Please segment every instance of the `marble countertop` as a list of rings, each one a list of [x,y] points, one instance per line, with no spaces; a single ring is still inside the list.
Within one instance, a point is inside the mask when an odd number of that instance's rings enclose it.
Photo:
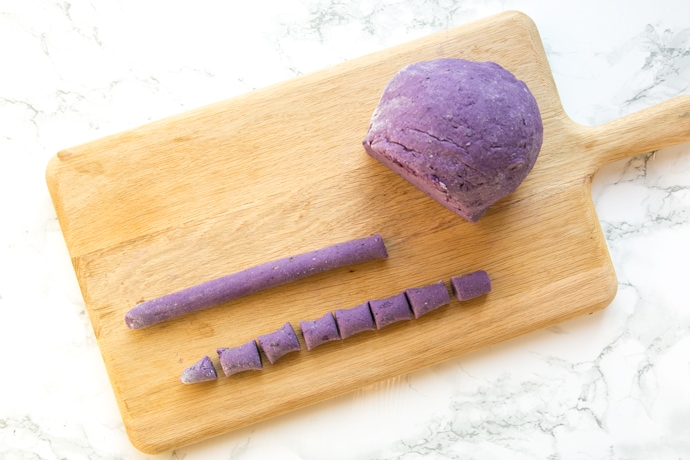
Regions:
[[[280,81],[512,8],[529,14],[538,26],[565,110],[576,123],[598,125],[690,91],[690,4],[686,0],[553,2],[536,0],[393,1],[279,0],[261,2],[171,1],[0,1],[0,208],[3,217],[0,232],[0,458],[7,459],[334,459],[602,459],[674,459],[690,457],[690,142],[607,165],[594,177],[593,196],[619,280],[619,291],[613,303],[602,311],[537,332],[292,413],[168,453],[152,456],[139,453],[127,439],[44,180],[46,162],[59,150]]]

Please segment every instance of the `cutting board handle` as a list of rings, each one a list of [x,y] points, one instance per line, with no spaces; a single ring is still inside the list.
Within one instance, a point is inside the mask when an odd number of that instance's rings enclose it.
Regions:
[[[690,95],[681,95],[650,107],[646,108],[623,117],[596,127],[589,127],[585,129],[587,138],[584,144],[592,161],[590,174],[593,174],[605,164],[685,142],[690,141]]]

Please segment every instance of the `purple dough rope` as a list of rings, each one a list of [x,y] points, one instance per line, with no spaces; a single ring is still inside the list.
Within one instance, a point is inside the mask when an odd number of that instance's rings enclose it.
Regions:
[[[389,257],[381,236],[377,234],[372,236],[333,245],[313,251],[265,263],[228,275],[173,293],[141,303],[131,309],[125,316],[125,322],[130,329],[144,328],[190,313],[198,311],[267,289],[331,270],[346,266]]]

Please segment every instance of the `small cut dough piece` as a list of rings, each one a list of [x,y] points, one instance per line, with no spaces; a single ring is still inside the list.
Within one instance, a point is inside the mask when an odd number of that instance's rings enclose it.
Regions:
[[[252,370],[262,370],[262,361],[255,341],[251,340],[246,343],[237,347],[231,348],[218,348],[217,351],[222,369],[225,375],[228,376],[241,372]]]
[[[371,330],[375,330],[376,328],[369,305],[369,301],[357,306],[346,309],[337,309],[333,312],[342,340],[358,333]]]
[[[300,350],[301,348],[293,327],[288,321],[281,328],[271,333],[259,336],[257,340],[262,350],[271,364],[273,364],[281,357],[288,353]]]
[[[433,284],[421,287],[407,289],[405,293],[416,319],[421,316],[442,306],[450,304],[450,296],[444,282],[440,281]]]
[[[459,301],[465,301],[488,294],[492,289],[491,281],[487,272],[483,270],[479,270],[460,276],[452,277],[450,281],[453,293]]]
[[[385,327],[398,321],[409,320],[413,318],[411,310],[404,292],[398,294],[387,298],[374,300],[369,301],[371,311],[378,329]]]
[[[317,319],[310,321],[300,321],[300,328],[306,344],[307,350],[311,350],[316,347],[326,342],[340,339],[336,323],[332,313],[329,312]]]
[[[209,381],[217,379],[217,372],[212,362],[208,356],[203,356],[199,361],[183,370],[180,380],[185,384],[191,384]]]

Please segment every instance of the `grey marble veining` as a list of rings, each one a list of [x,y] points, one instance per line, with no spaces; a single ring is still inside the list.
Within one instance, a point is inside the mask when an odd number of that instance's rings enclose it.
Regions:
[[[690,4],[682,0],[559,3],[536,0],[361,1],[293,0],[259,2],[169,2],[32,0],[25,2],[0,2],[0,210],[3,218],[0,228],[0,453],[2,459],[362,459],[690,459],[690,269],[690,142],[609,164],[594,177],[592,195],[619,280],[618,295],[608,308],[408,375],[404,375],[286,415],[159,456],[142,455],[128,442],[44,181],[45,164],[58,150],[309,72],[508,9],[523,10],[536,21],[565,110],[578,124],[599,125],[690,91]]]

